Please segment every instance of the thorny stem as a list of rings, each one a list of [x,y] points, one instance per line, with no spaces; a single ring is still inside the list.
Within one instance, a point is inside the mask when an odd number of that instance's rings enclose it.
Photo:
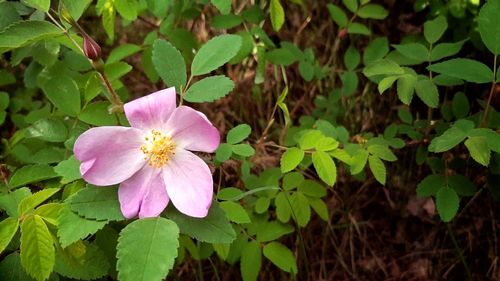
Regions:
[[[92,66],[94,70],[98,73],[101,80],[106,89],[109,93],[111,97],[111,101],[113,105],[111,109],[112,112],[123,111],[123,103],[112,86],[104,72],[102,68],[98,66],[95,62],[90,59],[88,59]],[[67,29],[62,26],[48,11],[46,14],[57,27],[63,31],[63,32],[70,40],[79,50],[83,54],[85,54],[82,48],[69,34]],[[75,22],[75,27],[84,35],[88,36],[81,26]]]
[[[494,56],[493,73],[493,80],[490,91],[489,95],[485,109],[480,125],[480,127],[483,127],[484,126],[488,116],[489,110],[490,105],[493,94],[495,91],[496,85],[496,81],[497,59],[497,55]]]

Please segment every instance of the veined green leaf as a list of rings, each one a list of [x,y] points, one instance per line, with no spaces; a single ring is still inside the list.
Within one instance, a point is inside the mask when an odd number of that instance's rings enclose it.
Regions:
[[[19,222],[17,218],[9,217],[0,222],[0,253],[2,253],[8,245],[16,233],[19,226]]]
[[[22,47],[34,42],[49,38],[52,38],[61,34],[62,34],[62,31],[54,25],[46,21],[20,21],[13,24],[0,31],[0,53],[6,52],[11,49]]]
[[[234,88],[234,84],[232,80],[222,74],[217,76],[211,76],[203,79],[195,83],[188,89],[184,98],[190,102],[195,102],[199,103],[204,102],[211,102],[222,98],[231,92]]]
[[[337,174],[335,162],[333,160],[330,155],[325,152],[321,151],[317,151],[312,154],[312,159],[314,167],[319,177],[326,183],[330,186],[334,185],[336,180]]]
[[[172,45],[168,42],[162,39],[158,39],[153,43],[152,61],[155,68],[159,75],[166,84],[171,87],[174,86],[176,87],[177,93],[180,93],[181,88],[184,87],[187,81],[186,66],[184,59],[180,52]]]
[[[250,241],[244,247],[241,255],[240,268],[243,281],[257,281],[259,274],[261,266],[262,260],[262,251],[260,245],[257,241]]]
[[[287,149],[283,154],[280,161],[280,164],[282,172],[288,172],[294,169],[298,166],[304,157],[304,151],[301,149],[294,147]]]
[[[448,222],[452,220],[455,216],[458,210],[459,206],[459,198],[457,194],[454,189],[447,187],[443,187],[436,193],[436,207],[439,214],[441,218],[444,222]]]
[[[426,21],[424,24],[424,36],[429,43],[433,44],[439,40],[442,36],[446,30],[448,26],[446,18],[442,15],[439,15],[439,16],[432,20]]]
[[[495,55],[500,55],[500,17],[498,16],[500,13],[500,1],[495,0],[491,1],[487,1],[481,9],[479,13],[478,22],[478,27],[482,40],[488,49]]]
[[[376,180],[383,185],[385,185],[386,181],[386,169],[384,164],[381,159],[375,156],[371,155],[368,158],[369,167],[373,174]]]
[[[291,251],[287,247],[282,244],[278,242],[272,242],[264,246],[263,251],[264,256],[271,261],[271,262],[282,270],[289,273],[296,274],[298,271],[296,262],[295,257]]]
[[[226,63],[236,55],[240,49],[242,44],[242,40],[240,36],[227,34],[214,37],[203,45],[194,57],[191,67],[191,75],[196,76],[206,74],[216,69]]]
[[[270,13],[271,21],[273,28],[275,31],[279,31],[283,25],[285,20],[285,15],[284,10],[281,4],[280,0],[271,0],[270,3]]]
[[[487,83],[492,82],[494,78],[492,70],[484,64],[475,60],[462,58],[456,58],[450,60],[435,64],[427,67],[428,70],[456,78],[465,80],[465,81],[477,83]]]

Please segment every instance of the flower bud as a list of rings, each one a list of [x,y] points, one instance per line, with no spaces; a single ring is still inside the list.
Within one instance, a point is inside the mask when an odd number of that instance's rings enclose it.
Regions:
[[[86,57],[94,61],[98,60],[101,56],[101,49],[99,45],[89,36],[85,33],[83,36],[84,41],[83,48]]]
[[[341,29],[339,32],[338,36],[342,39],[343,39],[345,38],[347,34],[347,30],[345,29]]]

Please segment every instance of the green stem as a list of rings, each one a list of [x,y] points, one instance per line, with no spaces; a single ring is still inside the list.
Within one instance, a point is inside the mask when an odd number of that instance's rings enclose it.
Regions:
[[[493,81],[491,87],[490,92],[485,109],[485,110],[480,123],[480,127],[483,127],[485,124],[486,123],[489,112],[489,109],[492,97],[496,87],[496,81],[497,59],[497,55],[494,56],[493,73]]]

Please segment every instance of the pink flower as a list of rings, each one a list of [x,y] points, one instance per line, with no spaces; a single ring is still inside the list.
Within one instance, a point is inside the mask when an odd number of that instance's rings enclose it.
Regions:
[[[75,157],[81,162],[80,171],[85,181],[98,186],[108,186],[120,183],[118,193],[122,213],[126,218],[158,216],[165,208],[170,200],[179,211],[193,217],[205,217],[212,202],[213,190],[213,180],[211,172],[206,163],[190,151],[213,152],[219,146],[220,136],[218,130],[214,127],[203,113],[186,106],[176,107],[176,97],[175,88],[168,88],[124,104],[124,110],[131,127],[108,126],[92,128],[83,133],[76,141],[74,147]]]

